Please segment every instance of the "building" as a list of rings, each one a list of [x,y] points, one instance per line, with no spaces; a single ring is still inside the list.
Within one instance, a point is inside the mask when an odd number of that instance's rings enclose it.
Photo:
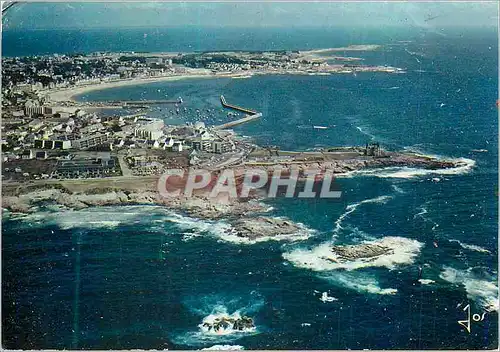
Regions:
[[[116,157],[109,157],[103,156],[105,157],[67,160],[59,160],[52,175],[53,178],[93,178],[117,175],[119,169]]]
[[[46,151],[37,151],[35,157],[37,159],[47,159],[48,155]]]
[[[34,158],[34,154],[33,150],[25,150],[21,155],[21,159],[25,160],[29,159],[33,159]]]
[[[70,149],[72,145],[70,140],[51,140],[35,139],[34,142],[34,148],[37,149]]]
[[[113,142],[112,141],[112,140],[108,135],[104,134],[98,134],[90,136],[84,137],[80,139],[71,141],[71,148],[78,149],[86,149],[100,145]]]
[[[28,128],[32,131],[34,131],[39,129],[44,126],[44,125],[43,121],[39,120],[40,119],[36,119],[30,122],[29,121]]]
[[[179,141],[178,141],[174,142],[174,143],[172,147],[172,151],[177,152],[182,152],[183,150],[183,142]]]
[[[211,143],[211,152],[219,154],[233,151],[235,148],[235,146],[233,142],[224,140],[216,140]]]
[[[145,59],[146,64],[149,65],[159,65],[163,64],[163,58],[159,57],[149,57]]]
[[[80,129],[80,133],[85,134],[89,134],[94,133],[100,130],[104,129],[104,127],[102,123],[93,123],[95,124],[90,124]]]
[[[134,130],[134,135],[136,138],[140,138],[148,140],[157,140],[163,136],[163,132],[164,124],[163,120],[157,119],[143,119],[136,121],[136,127]]]
[[[53,113],[53,109],[51,107],[43,106],[37,106],[27,105],[24,110],[25,115],[29,117],[37,116],[41,115],[45,116],[54,114]]]

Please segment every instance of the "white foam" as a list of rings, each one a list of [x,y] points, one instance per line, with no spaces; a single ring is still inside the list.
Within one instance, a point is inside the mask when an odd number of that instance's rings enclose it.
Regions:
[[[213,325],[218,320],[224,318],[237,319],[241,319],[242,317],[239,311],[229,314],[224,306],[219,306],[215,308],[214,312],[205,317],[202,322],[198,326],[200,330],[203,334],[220,336],[221,335],[242,334],[255,332],[256,328],[254,327],[241,330],[234,329],[233,324],[229,323],[226,328],[222,328],[218,330],[210,329],[202,324],[207,323]]]
[[[320,300],[324,303],[338,301],[338,299],[334,297],[328,295],[328,292],[323,292],[321,298],[320,296]]]
[[[253,239],[237,236],[235,232],[227,233],[221,236],[220,235],[220,239],[225,241],[230,242],[237,244],[253,244],[270,241],[290,241],[288,242],[297,241],[302,241],[307,239],[311,237],[316,231],[311,229],[304,228],[295,233],[270,236],[264,236],[257,238]],[[296,225],[301,225],[300,223]]]
[[[486,280],[479,278],[469,269],[465,271],[456,269],[449,267],[444,267],[444,271],[440,274],[440,278],[448,282],[455,284],[462,284],[465,288],[468,298],[473,300],[487,311],[498,311],[499,308],[498,291],[497,281],[490,280]]]
[[[125,206],[123,207],[108,207],[104,210],[100,207],[90,208],[79,210],[63,210],[56,212],[39,212],[25,215],[18,218],[24,221],[30,223],[31,226],[44,226],[54,224],[65,230],[76,228],[96,229],[103,228],[115,228],[123,224],[127,224],[139,222],[144,218],[144,215],[157,210],[157,207],[133,206]]]
[[[405,192],[402,188],[396,185],[391,185],[391,187],[395,192],[400,194],[404,194]]]
[[[235,228],[225,221],[219,220],[216,221],[197,219],[175,213],[173,213],[164,220],[171,222],[177,227],[184,231],[188,230],[191,232],[183,232],[183,240],[187,241],[200,236],[205,233],[210,234],[222,241],[238,244],[252,244],[270,241],[298,241],[305,240],[311,237],[316,231],[312,229],[307,228],[304,224],[300,223],[295,224],[299,229],[296,233],[270,236],[263,236],[256,238],[239,237]],[[285,218],[275,217],[275,219],[285,220]]]
[[[367,129],[369,128],[364,127],[356,126],[356,129],[363,134],[371,138],[372,139],[376,139],[378,138]]]
[[[485,253],[490,253],[492,252],[482,247],[475,245],[467,244],[463,243],[458,240],[455,240],[453,239],[448,241],[453,242],[455,242],[459,244],[462,248],[474,251]]]
[[[381,295],[393,295],[397,293],[397,289],[391,288],[381,288],[378,281],[374,278],[363,273],[357,272],[346,272],[336,271],[325,274],[321,274],[320,277],[339,287],[345,288],[356,291],[362,293],[374,294]]]
[[[203,326],[204,323],[213,324],[216,319],[223,317],[237,319],[244,315],[251,317],[263,306],[263,301],[261,297],[253,291],[249,300],[245,300],[244,297],[233,297],[222,295],[215,295],[189,298],[183,302],[192,312],[203,317],[197,327],[193,326],[193,330],[178,334],[172,336],[172,340],[177,344],[193,346],[202,346],[208,343],[220,345],[226,345],[242,337],[247,336],[255,335],[259,333],[258,328],[254,327],[241,330],[234,330],[232,324],[226,328],[215,331]],[[235,309],[234,307],[240,307]]]
[[[362,258],[350,261],[331,261],[326,258],[331,258],[335,259],[335,255],[331,250],[331,243],[324,243],[312,249],[299,249],[283,254],[284,259],[289,261],[298,267],[309,269],[315,271],[326,271],[342,269],[350,271],[368,267],[385,267],[392,270],[399,265],[403,265],[412,264],[423,246],[422,242],[402,237],[385,237],[381,239],[373,241],[364,241],[363,243],[370,244],[374,244],[390,248],[393,252],[370,258]]]
[[[427,285],[435,283],[435,281],[430,279],[420,279],[418,280],[421,284],[426,285]]]
[[[212,350],[227,351],[231,351],[244,350],[244,347],[240,345],[213,345],[213,346],[201,349],[202,350]]]
[[[205,220],[193,218],[179,214],[175,213],[171,213],[163,220],[171,223],[175,226],[183,231],[183,240],[187,241],[194,238],[199,237],[204,234],[210,234],[219,238],[224,239],[226,231],[232,231],[231,225],[223,221],[217,221]]]
[[[459,158],[457,159],[447,159],[448,161],[455,162],[460,162],[462,165],[453,168],[439,169],[433,170],[429,169],[405,167],[392,167],[358,170],[336,175],[338,177],[348,177],[361,176],[368,177],[391,178],[411,179],[412,178],[433,175],[457,175],[470,173],[475,164],[475,160],[464,158]]]
[[[418,208],[420,211],[416,214],[414,215],[414,219],[418,217],[420,217],[424,219],[427,219],[423,216],[428,213],[428,211],[424,206],[420,206],[422,207]]]
[[[350,204],[346,207],[346,211],[335,221],[335,226],[333,232],[334,234],[338,234],[339,232],[342,228],[342,223],[346,217],[357,209],[360,205],[365,204],[373,203],[384,204],[386,203],[394,197],[390,196],[384,195],[386,196],[381,196],[374,198],[364,200],[356,203]]]

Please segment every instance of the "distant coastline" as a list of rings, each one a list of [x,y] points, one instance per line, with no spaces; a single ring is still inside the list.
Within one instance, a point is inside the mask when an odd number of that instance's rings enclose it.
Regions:
[[[197,68],[183,67],[182,71],[172,72],[167,75],[163,74],[150,77],[140,77],[109,80],[103,79],[97,83],[96,82],[68,87],[51,89],[45,91],[52,103],[79,103],[75,97],[92,91],[151,83],[171,81],[193,78],[216,78],[220,77],[233,78],[248,78],[255,75],[319,75],[342,74],[355,74],[359,72],[405,73],[404,69],[387,66],[369,66],[346,64],[346,62],[362,61],[362,58],[338,56],[329,56],[325,54],[343,51],[372,51],[378,49],[381,45],[352,45],[347,47],[317,49],[304,51],[298,51],[293,53],[295,61],[301,59],[309,62],[309,66],[289,65],[290,57],[286,60],[279,56],[270,61],[268,55],[276,56],[276,52],[214,52],[191,54],[201,58],[205,55],[225,55],[228,62],[231,60],[252,62],[254,54],[261,55],[260,61],[280,63],[279,65],[266,67],[261,62],[259,67],[252,67],[248,66],[244,68],[237,66],[220,67],[218,62],[214,61],[214,67],[209,65],[204,68]],[[165,59],[175,57],[174,53],[154,53],[155,57]],[[327,58],[341,62],[333,65],[326,63]],[[142,57],[153,54],[138,53],[133,55],[137,57]]]

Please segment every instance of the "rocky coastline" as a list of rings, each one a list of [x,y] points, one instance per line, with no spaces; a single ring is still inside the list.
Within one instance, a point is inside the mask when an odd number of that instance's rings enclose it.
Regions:
[[[212,198],[205,192],[201,192],[192,197],[179,197],[165,198],[156,190],[157,178],[153,178],[148,182],[138,178],[121,183],[104,179],[79,181],[64,180],[8,188],[8,193],[4,184],[3,189],[2,207],[14,213],[32,213],[42,210],[47,205],[56,205],[61,210],[78,210],[90,207],[130,205],[157,205],[164,206],[170,210],[181,212],[193,218],[211,220],[228,219],[232,227],[226,235],[250,242],[266,240],[271,238],[289,240],[304,239],[308,237],[307,230],[302,225],[283,218],[265,217],[268,206],[260,202],[255,194],[246,199]],[[418,168],[444,171],[472,166],[463,160],[442,160],[430,157],[410,154],[393,153],[381,158],[354,158],[346,160],[334,160],[318,162],[303,162],[296,165],[303,170],[309,169],[332,170],[334,175],[343,175],[355,172],[380,168],[397,167]],[[388,253],[384,248],[334,248],[335,260],[345,260],[359,258],[367,258]],[[235,175],[249,166],[235,166]],[[269,171],[274,169],[275,165],[259,166]],[[293,166],[284,164],[285,169]]]

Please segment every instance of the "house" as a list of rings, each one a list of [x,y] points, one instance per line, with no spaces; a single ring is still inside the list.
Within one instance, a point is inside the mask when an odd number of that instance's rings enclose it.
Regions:
[[[166,147],[171,147],[173,146],[175,141],[174,140],[172,137],[167,137],[165,141],[165,142]]]
[[[41,160],[47,159],[48,154],[47,153],[46,151],[39,151],[37,152],[36,153],[36,159],[43,159]]]
[[[25,160],[32,159],[33,159],[34,155],[33,150],[29,149],[31,150],[25,150],[21,155],[21,159]]]
[[[181,141],[178,141],[174,142],[174,143],[172,147],[172,151],[177,152],[182,152],[183,150],[183,143]]]

